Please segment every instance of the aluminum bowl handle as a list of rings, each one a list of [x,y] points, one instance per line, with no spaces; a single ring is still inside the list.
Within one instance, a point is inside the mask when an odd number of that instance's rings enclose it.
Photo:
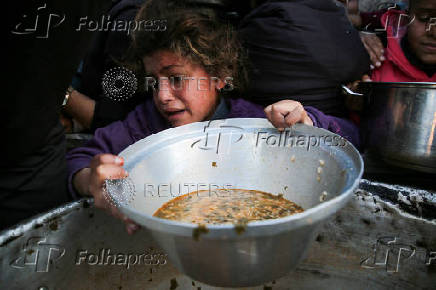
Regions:
[[[358,96],[363,96],[364,94],[354,92],[350,89],[344,85],[341,85],[342,88],[344,93],[349,95]]]

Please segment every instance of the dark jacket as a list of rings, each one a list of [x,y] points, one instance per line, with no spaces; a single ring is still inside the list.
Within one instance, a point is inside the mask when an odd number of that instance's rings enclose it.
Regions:
[[[131,34],[126,31],[120,30],[113,30],[110,24],[108,31],[99,31],[95,34],[88,51],[83,61],[83,66],[80,78],[80,84],[77,90],[81,93],[96,101],[94,115],[91,126],[92,131],[100,127],[104,127],[112,122],[125,118],[127,114],[143,101],[143,95],[138,93],[133,95],[130,99],[123,101],[116,101],[109,98],[104,95],[102,85],[102,79],[105,73],[111,69],[121,65],[131,44]],[[115,22],[119,21],[126,22],[133,21],[138,10],[145,0],[122,0],[112,7],[108,13],[104,13],[106,24],[109,22],[106,17],[110,17],[110,21]]]
[[[270,1],[258,7],[245,17],[240,25],[240,33],[243,41],[248,50],[250,62],[252,63],[252,70],[249,96],[253,96],[253,101],[265,105],[284,99],[293,99],[301,102],[305,105],[313,106],[328,114],[340,115],[344,113],[342,98],[338,93],[341,84],[345,84],[358,79],[369,69],[369,57],[361,42],[358,32],[353,28],[346,15],[343,5],[337,5],[334,1],[306,0],[296,0],[292,1]]]
[[[59,120],[60,108],[65,95],[65,91],[81,58],[91,36],[89,31],[76,31],[81,16],[86,15],[90,18],[96,18],[99,13],[98,9],[107,2],[102,0],[94,1],[34,1],[27,0],[23,1],[6,1],[7,28],[6,41],[8,50],[5,54],[7,78],[5,78],[6,88],[1,99],[2,114],[0,122],[2,138],[1,149],[3,156],[0,162],[0,230],[16,223],[21,220],[50,209],[69,200],[66,183],[65,141],[63,128]],[[36,26],[36,30],[28,29]]]

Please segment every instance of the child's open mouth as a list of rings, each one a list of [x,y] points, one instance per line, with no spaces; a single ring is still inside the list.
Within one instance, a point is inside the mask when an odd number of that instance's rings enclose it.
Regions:
[[[168,111],[165,111],[166,116],[167,115],[168,120],[173,120],[178,118],[182,116],[186,110],[184,109],[180,110]]]

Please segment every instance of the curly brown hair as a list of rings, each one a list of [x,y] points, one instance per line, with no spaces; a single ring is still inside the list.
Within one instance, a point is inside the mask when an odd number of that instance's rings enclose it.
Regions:
[[[235,31],[231,24],[221,21],[213,8],[203,6],[187,5],[191,1],[148,0],[140,9],[136,16],[136,22],[159,19],[166,21],[166,29],[157,31],[136,30],[133,34],[132,53],[136,61],[142,63],[144,57],[160,50],[168,50],[195,63],[202,65],[209,75],[221,78],[233,77],[232,85],[240,92],[246,88],[247,80],[247,57],[238,39]]]

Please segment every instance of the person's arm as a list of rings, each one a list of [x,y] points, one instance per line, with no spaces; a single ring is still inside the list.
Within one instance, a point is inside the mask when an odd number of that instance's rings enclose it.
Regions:
[[[68,188],[73,197],[78,198],[81,196],[92,196],[94,199],[94,206],[105,210],[115,217],[125,221],[127,233],[131,234],[139,228],[136,224],[121,213],[118,209],[115,204],[111,203],[104,188],[105,179],[114,179],[126,178],[128,174],[123,167],[124,160],[116,155],[129,145],[134,143],[135,141],[131,136],[128,129],[124,123],[120,121],[108,126],[97,130],[94,137],[85,146],[74,149],[67,154],[67,162],[69,171],[68,182]]]
[[[81,169],[76,173],[72,176],[72,185],[76,192],[83,196],[92,196],[89,190],[89,186],[88,186],[90,182],[91,168],[87,167]]]
[[[314,107],[306,106],[304,108],[312,121],[314,126],[328,130],[343,137],[352,143],[356,148],[360,149],[360,137],[359,128],[350,120],[329,115],[327,115],[322,112]]]
[[[84,168],[91,168],[91,162],[94,157],[101,154],[108,154],[117,155],[123,150],[135,142],[155,132],[150,129],[157,126],[154,122],[153,113],[158,114],[151,109],[154,109],[152,99],[148,103],[138,106],[122,121],[117,121],[105,127],[96,130],[93,138],[87,142],[84,146],[76,148],[68,152],[66,156],[69,174],[68,183],[69,190],[72,196],[77,199],[82,195],[88,195],[85,190],[77,182],[73,181],[74,175]],[[78,178],[83,181],[80,184],[87,182],[84,178]]]
[[[347,16],[354,27],[358,28],[361,26],[362,22],[362,20],[359,14],[358,0],[338,0],[343,3],[346,8],[347,14]]]
[[[68,183],[70,194],[76,199],[83,195],[89,195],[86,190],[83,189],[82,183],[86,183],[84,178],[80,178],[81,182],[74,181],[75,174],[84,168],[90,168],[92,159],[97,155],[102,154],[109,154],[116,155],[129,145],[135,143],[124,123],[120,121],[118,121],[104,128],[101,128],[96,131],[94,136],[85,146],[76,148],[68,152],[66,156],[69,174]]]
[[[104,190],[104,184],[105,180],[115,178],[119,179],[128,177],[128,173],[122,167],[124,162],[122,158],[111,154],[100,154],[93,157],[90,163],[90,167],[84,168],[77,172],[74,177],[73,181],[77,190],[82,194],[92,196],[94,199],[94,204],[97,208],[101,208],[107,211],[115,217],[124,221],[128,233],[133,234],[140,227],[120,212],[114,203],[110,202],[111,199],[108,195],[107,191]]]
[[[67,103],[63,109],[67,114],[75,119],[83,126],[88,129],[90,129],[94,116],[94,111],[96,102],[92,99],[76,90],[73,90],[70,95],[68,99]]]

